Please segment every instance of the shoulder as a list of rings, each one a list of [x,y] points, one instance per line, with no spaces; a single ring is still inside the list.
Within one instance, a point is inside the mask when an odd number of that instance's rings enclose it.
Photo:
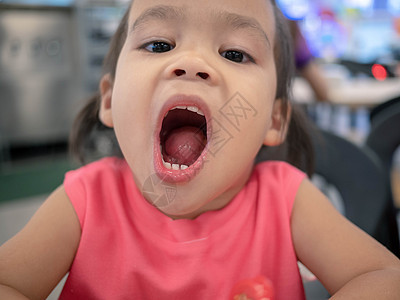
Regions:
[[[129,169],[125,160],[119,158],[113,157],[107,157],[83,166],[75,170],[70,171],[66,173],[64,181],[64,186],[68,194],[71,189],[74,189],[78,186],[85,186],[98,185],[107,182],[110,184],[119,179],[130,173],[126,171]]]
[[[74,207],[82,226],[89,212],[86,209],[96,210],[104,208],[108,205],[113,205],[117,203],[116,201],[109,201],[109,199],[123,198],[128,193],[133,191],[134,182],[129,167],[126,162],[122,159],[114,157],[107,157],[66,173],[64,181],[64,185],[65,191]]]
[[[74,170],[70,171],[66,173],[66,179],[72,178],[73,179],[77,177],[83,176],[92,176],[97,177],[95,176],[103,175],[109,173],[118,173],[122,172],[127,165],[126,164],[125,160],[115,157],[107,157],[88,164]]]
[[[287,184],[296,184],[297,188],[304,178],[306,178],[306,174],[302,171],[293,166],[288,163],[280,161],[267,161],[258,164],[255,166],[254,173],[263,181],[271,181],[283,183],[287,186]]]
[[[306,177],[305,173],[293,166],[285,162],[277,161],[266,161],[256,165],[253,174],[254,178],[258,183],[259,195],[262,195],[263,201],[267,205],[272,205],[276,208],[287,212],[290,216],[299,188]],[[271,200],[274,203],[270,203]]]

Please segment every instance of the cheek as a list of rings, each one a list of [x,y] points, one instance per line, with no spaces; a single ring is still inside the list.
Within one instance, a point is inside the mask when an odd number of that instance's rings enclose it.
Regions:
[[[265,76],[260,77],[255,81],[249,81],[245,84],[238,87],[240,94],[243,98],[244,108],[237,110],[230,108],[230,110],[235,112],[237,119],[231,117],[231,123],[238,121],[236,128],[232,129],[235,145],[237,145],[238,152],[242,151],[252,155],[256,153],[263,143],[268,131],[271,127],[272,121],[272,112],[275,101],[275,96],[276,90],[274,77]],[[243,143],[247,147],[240,147]],[[235,105],[236,107],[241,105]]]
[[[147,101],[142,100],[147,99],[148,95],[145,95],[145,91],[138,82],[138,78],[132,78],[136,75],[131,75],[123,77],[121,76],[118,78],[125,78],[122,80],[116,81],[113,89],[112,108],[112,112],[115,132],[122,151],[127,159],[131,157],[131,160],[140,161],[136,158],[142,153],[148,153],[150,149],[152,135],[150,131],[151,129],[149,117],[150,115],[150,109]]]
[[[249,81],[242,85],[242,95],[245,101],[246,101],[252,106],[253,114],[256,117],[251,118],[252,122],[257,126],[268,124],[270,120],[273,107],[275,101],[276,91],[276,81],[275,76],[268,76],[264,74],[260,74],[256,80]]]
[[[137,97],[134,87],[129,88],[129,84],[122,82],[117,82],[114,87],[112,102],[112,110],[114,125],[116,129],[120,131],[123,127],[131,129],[135,127],[134,125],[138,125],[142,124],[141,116],[140,112],[144,109],[141,104]]]
[[[127,62],[123,67],[118,68],[116,76],[117,79],[114,85],[113,92],[112,105],[113,117],[118,121],[119,117],[125,121],[131,121],[124,125],[128,127],[135,126],[141,126],[148,125],[143,122],[145,117],[149,115],[149,106],[151,95],[149,93],[151,89],[148,88],[148,83],[149,81],[144,73],[140,71],[140,68],[136,65],[132,65]]]

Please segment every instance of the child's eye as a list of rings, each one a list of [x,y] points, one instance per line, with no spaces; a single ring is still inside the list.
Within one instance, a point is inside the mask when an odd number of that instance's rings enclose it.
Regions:
[[[142,48],[150,52],[157,53],[161,53],[171,51],[174,47],[174,46],[166,42],[160,41],[154,41],[156,42],[151,42],[144,45]]]
[[[236,50],[229,50],[221,53],[221,57],[222,56],[227,59],[234,62],[239,63],[254,62],[254,61],[251,56],[243,52]]]

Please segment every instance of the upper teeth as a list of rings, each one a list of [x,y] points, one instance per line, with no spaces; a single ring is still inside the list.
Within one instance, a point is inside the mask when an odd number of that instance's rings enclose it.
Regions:
[[[195,106],[177,106],[170,110],[181,109],[186,109],[190,111],[194,112],[202,116],[204,116],[205,115],[203,111],[197,107]]]

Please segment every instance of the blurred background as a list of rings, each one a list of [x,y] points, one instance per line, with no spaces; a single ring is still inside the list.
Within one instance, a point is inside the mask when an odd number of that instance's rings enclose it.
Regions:
[[[106,52],[110,38],[115,30],[128,4],[128,0],[0,0],[0,243],[6,241],[21,228],[51,191],[60,184],[66,171],[77,166],[68,156],[67,145],[69,131],[75,115],[83,105],[86,97],[97,90],[103,58]],[[304,107],[307,113],[317,126],[347,139],[360,147],[364,145],[371,129],[370,112],[379,105],[400,96],[400,0],[277,0],[286,17],[295,23],[306,43],[309,52],[323,82],[325,96],[319,98],[309,79],[299,72],[294,83],[293,99]],[[393,154],[392,175],[392,184],[395,206],[400,208],[400,155],[398,150]],[[100,153],[109,145],[100,139],[96,145]],[[391,129],[399,132],[400,126]]]

